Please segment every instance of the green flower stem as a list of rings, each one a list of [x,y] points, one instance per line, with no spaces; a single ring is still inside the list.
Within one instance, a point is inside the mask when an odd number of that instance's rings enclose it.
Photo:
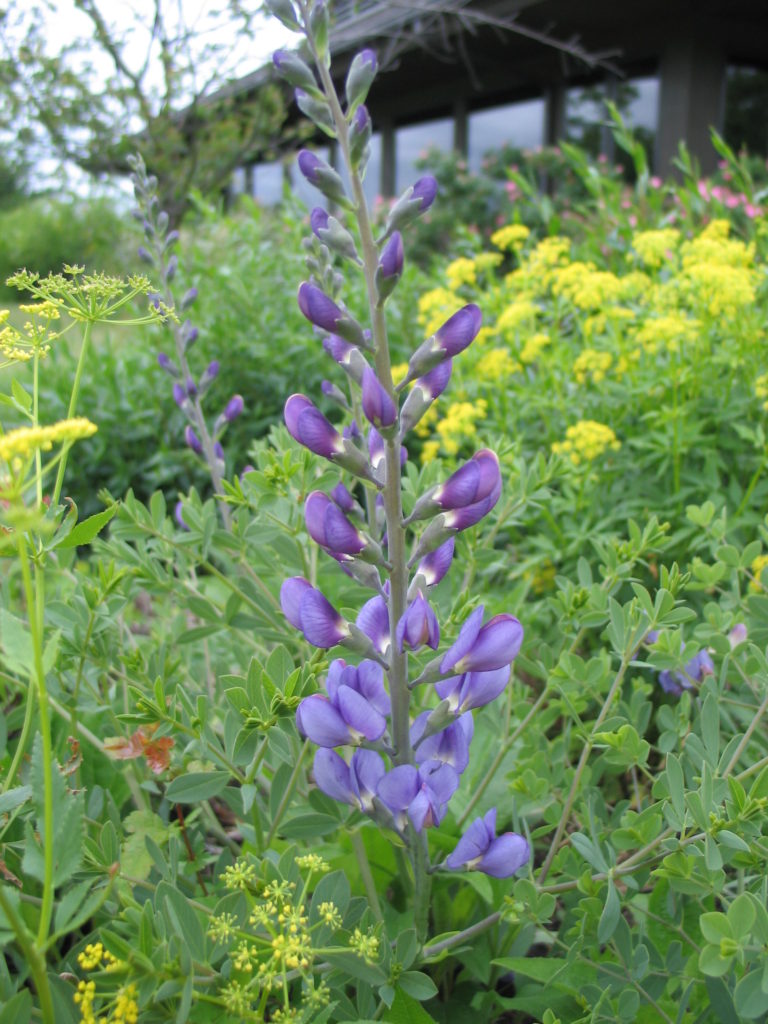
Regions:
[[[39,425],[39,350],[36,346],[33,361],[33,396],[32,423],[35,428]],[[35,473],[36,495],[36,504],[38,509],[41,507],[43,499],[42,486],[42,453],[40,449],[36,447],[35,454]]]
[[[469,940],[493,927],[502,917],[501,912],[497,911],[471,926],[444,939],[424,946],[422,952],[422,961],[436,957],[457,945],[463,944]]]
[[[372,912],[377,921],[382,921],[383,917],[375,883],[372,874],[365,847],[360,831],[356,830],[350,833],[350,839],[358,864],[361,876]]]
[[[25,714],[22,728],[10,767],[2,785],[2,793],[7,792],[13,784],[26,750],[34,716],[35,696],[35,689],[33,685],[28,688],[25,709]]]
[[[41,736],[44,783],[43,804],[44,844],[44,878],[42,904],[36,945],[42,949],[46,942],[52,913],[54,892],[53,875],[54,853],[53,818],[53,797],[52,774],[54,768],[48,700],[42,651],[42,633],[39,629],[38,606],[43,601],[43,579],[39,568],[35,566],[35,584],[34,589],[25,536],[18,532],[17,544],[27,608],[33,655],[33,671],[30,676],[36,681],[39,710],[39,727]]]
[[[548,874],[566,828],[574,801],[576,797],[583,772],[592,750],[593,739],[611,709],[614,700],[620,688],[632,654],[625,651],[619,668],[598,716],[592,727],[589,737],[586,741],[576,768],[569,793],[565,802],[557,828],[539,875],[538,884],[542,886]]]
[[[90,320],[86,320],[84,324],[82,342],[71,393],[67,414],[68,419],[74,416],[77,404],[83,371],[90,343],[92,324]],[[65,473],[69,447],[65,446],[62,451],[62,455],[59,464],[51,503],[54,508],[58,505]]]
[[[0,906],[14,933],[18,945],[25,957],[27,965],[32,976],[40,1005],[41,1014],[44,1024],[56,1024],[54,1012],[52,996],[47,976],[45,959],[35,944],[23,921],[18,915],[6,896],[4,884],[0,883]]]
[[[265,841],[265,847],[269,848],[280,822],[291,799],[296,785],[304,758],[309,748],[309,740],[306,740],[302,747],[280,802],[278,806]]]

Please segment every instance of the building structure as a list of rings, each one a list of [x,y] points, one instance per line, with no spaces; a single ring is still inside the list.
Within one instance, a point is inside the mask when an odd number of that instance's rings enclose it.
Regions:
[[[596,88],[610,99],[628,82],[635,87],[636,97],[629,118],[655,135],[654,164],[658,173],[667,173],[682,139],[707,173],[718,159],[709,139],[711,126],[722,132],[729,70],[741,67],[768,76],[768,0],[626,0],[622,5],[608,0],[411,0],[407,3],[341,0],[335,7],[332,74],[341,86],[351,56],[364,45],[378,50],[381,68],[367,101],[376,131],[369,180],[370,194],[392,195],[412,179],[414,151],[432,144],[461,153],[476,167],[481,151],[503,145],[555,144],[568,135],[569,120]],[[278,190],[282,171],[277,163],[252,165],[247,188],[265,199]],[[245,94],[259,88],[271,73],[264,68],[229,87]],[[600,104],[591,103],[593,119],[601,119]],[[610,151],[610,132],[604,132],[605,149]]]

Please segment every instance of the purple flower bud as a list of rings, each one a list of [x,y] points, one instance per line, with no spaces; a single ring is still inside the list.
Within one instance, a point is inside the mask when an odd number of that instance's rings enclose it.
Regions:
[[[187,394],[192,398],[196,397],[198,393],[197,385],[192,377],[188,377],[186,382],[186,386]]]
[[[309,66],[294,52],[285,50],[278,50],[273,55],[273,64],[280,75],[290,84],[304,89],[315,90],[317,87],[315,78]]]
[[[439,626],[434,612],[422,593],[418,591],[416,596],[397,624],[396,635],[398,649],[401,653],[406,647],[414,651],[426,644],[435,651],[439,645]]]
[[[740,644],[746,641],[748,634],[746,625],[743,623],[736,623],[728,634],[729,643],[732,649],[736,647]]]
[[[320,207],[316,207],[311,211],[310,218],[310,225],[313,232],[321,241],[323,240],[319,231],[328,229],[329,216],[326,210]]]
[[[198,289],[195,287],[191,287],[182,298],[180,304],[180,309],[183,311],[194,303],[198,296]]]
[[[281,608],[288,621],[303,633],[306,640],[317,648],[326,649],[332,647],[350,636],[350,627],[320,591],[313,587],[302,577],[293,577],[283,582],[280,594]]]
[[[439,825],[451,797],[458,787],[459,779],[455,770],[447,763],[435,767],[424,765],[417,769],[408,763],[396,767],[382,777],[377,788],[377,796],[393,812],[396,827],[402,832],[409,818],[417,833],[426,828]]]
[[[452,374],[452,361],[449,357],[441,362],[425,375],[417,380],[408,393],[400,413],[401,436],[403,436],[418,423],[434,401],[446,388]]]
[[[510,831],[496,838],[496,808],[491,808],[484,817],[475,819],[467,829],[454,850],[446,859],[446,865],[453,870],[464,868],[468,870],[478,870],[495,878],[506,878],[512,876],[530,860],[530,847],[526,839],[520,835]]]
[[[452,361],[449,357],[435,367],[425,375],[417,380],[416,384],[423,392],[427,396],[433,401],[442,394],[449,383],[452,371]]]
[[[164,249],[166,250],[178,241],[180,237],[178,230],[173,230],[167,234],[164,243]],[[176,259],[173,256],[172,259]]]
[[[344,451],[343,440],[335,429],[309,399],[300,394],[294,394],[287,400],[284,411],[285,423],[290,434],[298,442],[316,454],[332,459]]]
[[[325,161],[309,150],[304,149],[300,151],[298,158],[298,165],[301,172],[310,184],[318,188],[325,196],[333,201],[348,205],[348,201],[342,179],[334,169]]]
[[[365,539],[327,495],[320,491],[313,491],[306,500],[304,509],[305,521],[309,535],[322,547],[330,553],[349,556],[358,555],[366,546]]]
[[[372,125],[369,113],[365,106],[361,104],[357,107],[351,121],[349,135],[350,157],[353,169],[361,168],[367,160],[370,152],[369,145],[372,133]]]
[[[479,331],[482,323],[482,314],[478,306],[474,304],[468,304],[456,312],[439,328],[434,337],[435,346],[451,357],[456,355],[468,347]]]
[[[404,261],[404,252],[401,232],[395,231],[390,237],[382,252],[379,260],[378,269],[381,277],[386,279],[394,277],[398,277],[402,274]]]
[[[361,441],[362,435],[355,419],[353,419],[350,423],[343,428],[343,437],[353,442]]]
[[[186,425],[184,434],[187,445],[198,455],[202,455],[203,451],[202,444],[191,426]]]
[[[208,365],[202,375],[200,381],[200,391],[202,392],[206,390],[218,375],[220,367],[219,360],[213,360]]]
[[[432,498],[441,510],[461,508],[478,503],[492,494],[500,478],[499,460],[495,453],[487,448],[478,452],[466,463],[451,475],[446,482],[438,487]]]
[[[189,527],[185,522],[183,518],[183,504],[180,499],[176,504],[174,510],[174,517],[179,527],[185,531],[189,531]]]
[[[386,601],[380,594],[364,604],[360,611],[356,620],[356,625],[369,639],[374,647],[380,654],[385,655],[390,646],[390,631],[388,610]]]
[[[357,347],[345,341],[336,334],[329,334],[323,340],[323,348],[357,384],[362,384],[363,375],[368,365],[364,357]]]
[[[419,200],[421,213],[426,212],[433,203],[438,190],[438,184],[436,179],[431,175],[425,175],[418,179],[414,184],[411,199]]]
[[[308,282],[303,282],[299,288],[298,295],[298,305],[304,316],[313,324],[331,333],[336,331],[338,324],[344,319],[344,315],[337,305],[323,292],[314,285]]]
[[[346,80],[346,96],[349,110],[365,100],[377,70],[376,54],[370,49],[365,49],[354,57],[351,63]]]
[[[236,419],[243,411],[244,407],[243,397],[236,393],[229,401],[225,407],[222,414],[226,422],[230,423]]]
[[[150,252],[143,246],[138,246],[137,253],[140,260],[150,265],[154,265],[154,259]]]
[[[366,366],[362,380],[362,406],[367,419],[377,428],[388,428],[396,422],[397,416],[397,408],[393,400],[381,383],[375,373],[370,367]]]
[[[225,459],[224,449],[219,441],[214,441],[213,446],[213,451],[216,458],[223,462]]]
[[[510,676],[510,665],[495,670],[467,672],[461,675],[452,676],[435,684],[436,691],[441,700],[448,702],[448,711],[456,715],[461,715],[475,708],[485,706],[497,698],[507,686]]]
[[[473,672],[484,673],[508,667],[520,651],[523,638],[523,629],[518,619],[510,614],[496,615],[483,626],[484,607],[480,605],[469,617],[463,625],[456,641],[444,656],[439,669],[444,673],[454,670],[460,673]]]
[[[181,336],[185,349],[190,347],[197,340],[199,333],[198,329],[187,318],[181,326]]]
[[[184,386],[178,382],[174,382],[172,390],[174,400],[179,408],[184,408],[184,407],[188,400],[187,392]]]
[[[350,492],[341,481],[331,490],[331,498],[340,509],[348,513],[359,513],[360,507]]]
[[[157,360],[160,367],[165,370],[168,374],[174,378],[178,376],[178,370],[174,362],[163,352],[159,352],[157,356]]]
[[[419,564],[417,572],[424,577],[427,587],[436,585],[444,578],[450,567],[454,555],[455,541],[452,536],[445,543],[423,558]]]
[[[175,275],[178,268],[178,258],[176,254],[172,254],[165,267],[165,276],[168,281],[172,280]]]

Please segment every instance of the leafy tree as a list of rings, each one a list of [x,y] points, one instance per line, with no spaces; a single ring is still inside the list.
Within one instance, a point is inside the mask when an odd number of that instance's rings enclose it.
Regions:
[[[10,0],[0,19],[0,43],[4,49],[0,78],[3,101],[11,113],[5,127],[22,128],[34,136],[39,146],[95,176],[128,174],[127,156],[139,149],[149,169],[159,178],[159,201],[175,223],[187,211],[191,189],[211,196],[226,187],[235,168],[258,155],[273,152],[284,128],[285,106],[279,86],[269,85],[248,96],[227,87],[244,70],[232,55],[236,47],[253,39],[259,23],[234,0],[228,0],[219,8],[175,0],[145,0],[141,5],[113,5],[107,0],[73,0],[73,19],[84,26],[85,34],[68,42],[54,38],[62,29],[62,8],[53,0]]]

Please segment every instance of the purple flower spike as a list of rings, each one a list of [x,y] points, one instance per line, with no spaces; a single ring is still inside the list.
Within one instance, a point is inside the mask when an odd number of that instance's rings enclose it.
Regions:
[[[478,870],[495,878],[506,878],[512,876],[530,860],[530,847],[526,839],[520,835],[509,831],[496,838],[496,808],[492,808],[484,817],[475,819],[459,841],[454,851],[446,859],[446,866],[453,870],[464,868],[468,870]]]
[[[314,153],[305,149],[300,151],[298,158],[298,165],[305,178],[312,184],[317,184],[319,174],[326,163]]]
[[[425,175],[417,180],[414,184],[411,199],[419,200],[420,203],[419,212],[424,213],[433,203],[438,191],[438,184],[436,179],[431,175]]]
[[[444,656],[440,665],[441,673],[456,670],[460,673],[485,673],[508,667],[519,652],[523,637],[523,629],[518,619],[510,614],[501,614],[494,617],[483,627],[482,623],[484,609],[481,604],[469,617],[463,625],[456,641]]]
[[[663,690],[678,697],[684,689],[692,689],[695,683],[700,683],[705,676],[714,674],[714,665],[708,652],[702,648],[685,666],[683,672],[673,672],[669,670],[665,670],[660,673],[658,679]]]
[[[163,352],[159,352],[157,355],[157,359],[159,366],[174,378],[178,376],[178,370],[174,362]]]
[[[451,316],[438,330],[435,335],[434,342],[435,346],[451,357],[466,349],[476,336],[482,323],[482,314],[478,306],[474,304],[468,304]]]
[[[344,447],[342,439],[336,430],[308,398],[300,394],[294,394],[287,400],[284,411],[284,418],[288,431],[294,439],[314,453],[330,459],[344,451]]]
[[[332,647],[346,639],[350,634],[350,627],[320,591],[313,587],[302,577],[293,577],[283,582],[280,594],[281,608],[288,621],[303,633],[307,641],[318,648],[325,649]]]
[[[174,400],[178,407],[182,409],[187,402],[188,397],[186,388],[179,382],[175,382],[173,385],[172,392]]]
[[[408,817],[417,832],[439,824],[443,817],[449,800],[458,787],[459,779],[455,770],[449,764],[441,764],[437,767],[424,765],[417,769],[413,765],[405,764],[396,767],[386,774],[379,783],[377,793],[380,799],[394,814],[396,827],[401,830],[405,827]]]
[[[306,526],[311,537],[329,553],[351,557],[360,553],[366,546],[365,539],[327,495],[320,491],[314,491],[307,498],[304,509]]]
[[[343,319],[344,315],[337,305],[319,288],[309,282],[305,282],[300,285],[298,293],[298,303],[302,313],[313,324],[329,332],[334,332],[339,322]]]
[[[371,641],[374,647],[380,654],[385,655],[390,645],[390,631],[388,610],[386,601],[382,596],[378,595],[365,603],[361,609],[356,620],[356,625]]]
[[[435,651],[439,645],[439,626],[434,611],[419,589],[415,598],[406,610],[397,625],[396,632],[396,638],[399,651],[403,651],[406,647],[414,651],[426,644]]]
[[[416,718],[410,730],[410,738],[417,764],[433,767],[442,763],[449,764],[459,775],[465,770],[469,762],[469,747],[474,731],[474,720],[471,712],[464,713],[446,728],[422,740],[431,712],[425,711]]]
[[[191,426],[187,425],[185,428],[184,436],[187,444],[197,455],[203,455],[203,448],[201,443],[195,432]]]
[[[404,252],[401,232],[395,231],[390,237],[381,254],[378,266],[378,272],[383,279],[399,278],[403,271],[404,259]]]
[[[507,686],[511,674],[510,665],[495,670],[483,672],[467,672],[462,675],[452,676],[435,684],[435,688],[441,700],[448,700],[449,710],[458,715],[462,715],[468,711],[489,704],[501,694]]]
[[[417,570],[425,579],[427,586],[437,585],[447,573],[451,565],[455,548],[455,541],[452,537],[434,551],[421,560]]]
[[[397,408],[393,400],[387,392],[372,369],[366,365],[362,379],[362,404],[364,413],[374,427],[385,428],[392,426],[397,418]]]
[[[225,421],[229,423],[236,419],[243,411],[244,407],[244,402],[242,396],[238,395],[234,395],[227,404],[222,414]]]

